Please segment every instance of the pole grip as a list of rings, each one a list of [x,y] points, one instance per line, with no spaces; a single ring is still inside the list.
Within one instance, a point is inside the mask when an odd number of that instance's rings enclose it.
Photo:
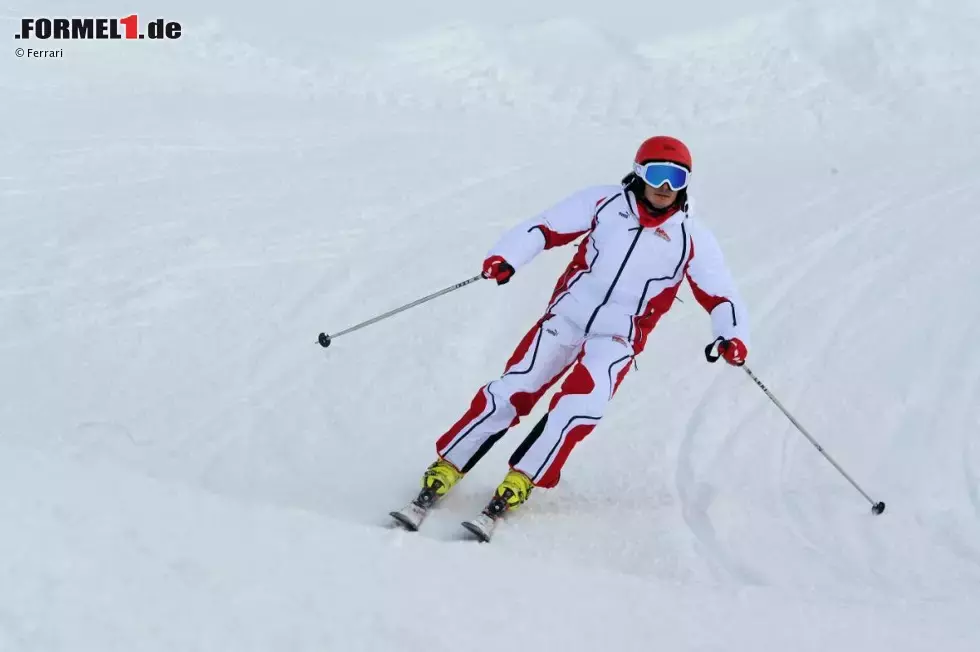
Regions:
[[[715,347],[720,343],[724,341],[725,338],[719,337],[710,343],[705,347],[705,354],[706,360],[710,363],[714,363],[718,361],[721,357],[721,353],[715,354],[713,352]]]

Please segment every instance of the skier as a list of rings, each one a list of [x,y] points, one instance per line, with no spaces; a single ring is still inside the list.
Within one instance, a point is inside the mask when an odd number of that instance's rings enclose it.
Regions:
[[[658,136],[644,140],[636,153],[632,172],[618,184],[585,188],[504,234],[488,253],[483,264],[483,276],[502,285],[543,250],[565,245],[584,235],[573,258],[559,279],[545,313],[523,337],[500,376],[479,388],[466,413],[436,441],[437,460],[426,469],[418,498],[393,516],[409,529],[417,529],[428,509],[461,479],[511,427],[517,425],[549,388],[571,369],[543,416],[509,458],[510,469],[479,517],[462,524],[487,542],[498,518],[526,502],[534,487],[553,488],[558,484],[562,467],[576,444],[592,432],[660,318],[670,309],[685,276],[696,299],[709,314],[718,351],[730,365],[743,365],[747,356],[748,330],[746,309],[738,295],[714,235],[689,214],[688,188],[693,158],[684,143],[672,137]]]

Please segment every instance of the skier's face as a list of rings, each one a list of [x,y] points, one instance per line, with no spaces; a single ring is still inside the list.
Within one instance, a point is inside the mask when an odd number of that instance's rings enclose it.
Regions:
[[[663,209],[669,207],[677,198],[678,192],[670,189],[669,185],[665,182],[660,187],[653,187],[649,185],[644,185],[644,194],[646,199],[657,209]]]

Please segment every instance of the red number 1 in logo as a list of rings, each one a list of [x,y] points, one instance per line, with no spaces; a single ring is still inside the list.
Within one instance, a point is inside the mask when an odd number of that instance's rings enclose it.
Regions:
[[[136,14],[125,17],[118,21],[125,26],[126,30],[125,39],[138,39],[138,18]]]

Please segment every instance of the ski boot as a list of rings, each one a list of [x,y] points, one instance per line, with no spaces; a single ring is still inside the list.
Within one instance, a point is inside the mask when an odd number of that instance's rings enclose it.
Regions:
[[[429,509],[443,496],[462,478],[463,474],[448,462],[440,458],[429,466],[422,477],[421,483],[422,489],[416,498],[402,509],[389,513],[400,525],[411,531],[416,531],[419,527],[427,514]]]
[[[472,520],[463,522],[463,526],[483,542],[489,542],[498,519],[508,512],[518,507],[528,500],[534,486],[530,478],[521,472],[514,470],[510,470],[481,514]]]

